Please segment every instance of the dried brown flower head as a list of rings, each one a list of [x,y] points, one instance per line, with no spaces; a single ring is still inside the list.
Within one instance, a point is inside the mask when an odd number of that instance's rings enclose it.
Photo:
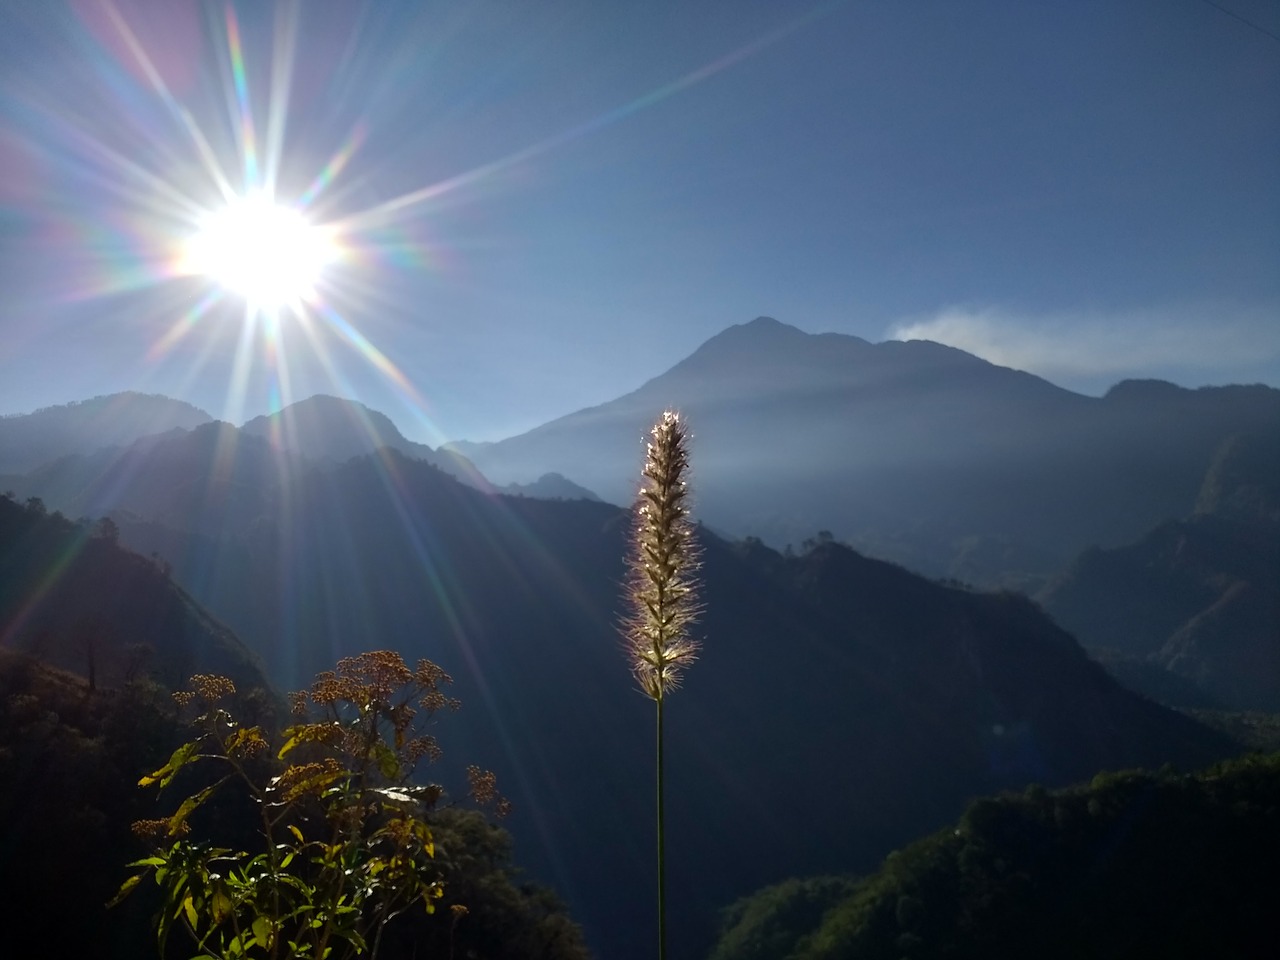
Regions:
[[[144,819],[135,821],[131,825],[131,830],[133,834],[141,839],[158,843],[168,835],[170,823],[169,819]],[[189,827],[184,821],[181,825],[178,835],[186,835],[189,831]]]
[[[686,476],[688,468],[688,428],[677,412],[666,411],[651,430],[640,493],[637,498],[628,581],[630,612],[622,626],[633,673],[646,695],[659,701],[667,690],[677,688],[683,671],[695,660],[699,644],[689,633],[701,609],[697,599],[698,553],[689,509]]]
[[[471,764],[466,771],[469,784],[470,794],[477,804],[481,806],[494,805],[496,815],[500,818],[507,816],[511,809],[510,802],[498,792],[496,782],[496,774]]]
[[[236,693],[235,685],[229,678],[222,676],[197,674],[190,678],[189,683],[196,695],[207,704],[212,705]]]

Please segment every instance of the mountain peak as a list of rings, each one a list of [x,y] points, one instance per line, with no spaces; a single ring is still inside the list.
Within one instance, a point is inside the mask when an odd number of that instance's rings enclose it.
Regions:
[[[241,427],[248,434],[263,437],[277,447],[319,459],[339,461],[368,453],[387,446],[403,449],[411,446],[388,417],[354,400],[322,394],[318,394],[284,407],[277,412],[250,420]],[[420,457],[429,452],[429,447],[415,453]]]
[[[1168,381],[1157,379],[1126,379],[1115,384],[1106,393],[1104,399],[1119,402],[1156,402],[1186,395],[1189,391]]]
[[[811,334],[767,316],[760,316],[749,322],[729,326],[703,343],[690,357],[686,358],[685,363],[695,359],[705,360],[709,357],[741,359],[750,356],[767,357],[776,355],[777,351],[789,352],[799,349],[803,350],[805,345],[814,339]]]
[[[489,483],[463,455],[451,450],[437,452],[427,445],[408,440],[388,416],[357,401],[325,394],[318,394],[291,404],[272,414],[255,418],[245,423],[241,429],[247,434],[261,437],[277,448],[323,462],[338,463],[389,447],[410,458],[428,462],[466,484],[483,489],[489,489]]]
[[[316,394],[309,397],[292,403],[271,414],[256,418],[252,422],[281,418],[286,419],[307,416],[340,416],[365,420],[379,428],[379,432],[386,430],[399,437],[400,432],[386,415],[372,409],[360,402],[352,399],[326,394]]]
[[[780,336],[793,337],[810,335],[796,327],[779,321],[772,317],[762,315],[748,322],[731,326],[725,329],[717,338],[727,336],[740,337],[746,335],[754,337],[776,337]]]

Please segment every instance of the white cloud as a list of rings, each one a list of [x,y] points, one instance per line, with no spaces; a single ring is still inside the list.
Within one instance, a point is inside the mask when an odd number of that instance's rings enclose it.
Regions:
[[[891,327],[886,337],[899,340],[928,339],[964,350],[997,364],[1025,370],[1066,385],[1100,387],[1122,378],[1161,377],[1189,385],[1263,380],[1280,383],[1280,308],[1275,305],[1243,307],[1200,305],[1113,313],[1068,313],[1028,316],[996,308],[949,307],[930,317],[900,321]]]

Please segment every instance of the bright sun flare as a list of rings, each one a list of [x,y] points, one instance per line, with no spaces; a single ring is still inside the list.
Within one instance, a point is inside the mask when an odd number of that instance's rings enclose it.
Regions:
[[[202,221],[187,245],[184,258],[189,272],[210,277],[226,289],[242,297],[252,306],[270,311],[297,304],[312,295],[324,269],[336,257],[336,249],[329,232],[308,222],[300,211],[278,204],[264,195],[236,199]]]

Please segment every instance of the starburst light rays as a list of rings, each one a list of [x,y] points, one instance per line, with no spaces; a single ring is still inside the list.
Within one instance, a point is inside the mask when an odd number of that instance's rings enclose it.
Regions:
[[[359,42],[364,33],[386,27],[361,4],[349,30],[327,52],[325,70],[316,67],[310,6],[290,0],[271,5],[176,0],[155,15],[133,0],[71,0],[78,58],[58,85],[30,85],[8,102],[45,153],[62,153],[37,171],[61,180],[37,214],[54,231],[39,242],[63,267],[47,271],[50,294],[60,304],[128,293],[130,300],[80,311],[74,322],[124,323],[135,337],[147,330],[150,342],[138,352],[135,379],[174,383],[176,367],[191,365],[177,380],[224,369],[224,417],[262,402],[284,402],[293,390],[315,391],[329,374],[347,373],[334,387],[361,379],[339,357],[347,351],[363,371],[390,385],[419,424],[433,424],[423,392],[389,357],[384,338],[395,312],[405,310],[380,271],[446,276],[454,268],[449,245],[423,233],[443,197],[460,203],[467,188],[500,181],[503,174],[675,96],[766,49],[825,13],[829,4],[613,109],[474,166],[390,197],[379,195],[362,152],[388,116],[389,105],[409,102],[385,58],[376,63]],[[304,218],[326,232],[333,245],[314,278],[294,262],[281,267],[286,279],[262,295],[264,277],[245,278],[254,256],[228,267],[228,256],[191,257],[187,244],[211,216],[258,201],[278,210],[278,220]],[[313,109],[321,106],[342,120],[339,136],[329,143]],[[263,243],[259,251],[308,243],[300,231],[281,244]],[[185,303],[147,293],[173,283]],[[421,62],[406,45],[389,63]],[[284,295],[299,279],[301,273],[307,297]],[[29,253],[38,273],[41,250]],[[377,77],[371,86],[352,81]]]
[[[245,72],[243,53],[238,21],[232,6],[228,4],[226,8],[225,24],[233,83],[234,101],[239,117],[238,133],[243,167],[244,183],[249,184],[259,184],[255,129]]]

